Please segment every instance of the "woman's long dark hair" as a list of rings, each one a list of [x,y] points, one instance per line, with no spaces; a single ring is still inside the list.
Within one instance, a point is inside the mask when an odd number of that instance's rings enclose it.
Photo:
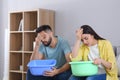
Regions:
[[[83,34],[89,34],[93,35],[96,40],[105,40],[105,39],[101,37],[88,25],[82,25],[81,27],[83,30]]]

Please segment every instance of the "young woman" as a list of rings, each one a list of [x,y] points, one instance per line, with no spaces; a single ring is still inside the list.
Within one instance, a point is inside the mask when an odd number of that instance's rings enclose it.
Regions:
[[[82,25],[84,26],[80,26],[82,27],[76,31],[76,35],[77,39],[73,48],[72,53],[70,56],[72,62],[73,61],[78,61],[82,60],[83,61],[87,61],[91,60],[94,61],[94,64],[98,65],[98,73],[95,75],[91,76],[87,76],[83,77],[77,76],[72,75],[69,79],[70,80],[118,80],[117,76],[117,72],[116,61],[113,49],[111,43],[107,40],[101,37],[88,25]]]

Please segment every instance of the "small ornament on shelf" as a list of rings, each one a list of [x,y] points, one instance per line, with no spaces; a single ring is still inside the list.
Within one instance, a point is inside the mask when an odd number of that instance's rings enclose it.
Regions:
[[[19,26],[18,31],[23,31],[23,19],[21,19]]]

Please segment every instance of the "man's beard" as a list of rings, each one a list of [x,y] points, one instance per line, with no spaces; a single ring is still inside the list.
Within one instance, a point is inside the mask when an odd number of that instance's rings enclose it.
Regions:
[[[43,46],[49,46],[51,44],[52,40],[51,36],[48,41],[49,42],[41,42],[45,45]],[[47,44],[46,45],[46,43],[47,43]]]

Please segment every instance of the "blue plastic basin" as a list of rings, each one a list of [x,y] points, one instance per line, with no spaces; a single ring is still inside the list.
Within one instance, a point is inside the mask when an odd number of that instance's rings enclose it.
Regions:
[[[32,60],[27,64],[29,65],[27,65],[30,70],[31,74],[34,75],[44,75],[44,72],[47,71],[51,71],[52,70],[52,66],[53,68],[56,64],[56,60],[52,59],[48,60]]]

